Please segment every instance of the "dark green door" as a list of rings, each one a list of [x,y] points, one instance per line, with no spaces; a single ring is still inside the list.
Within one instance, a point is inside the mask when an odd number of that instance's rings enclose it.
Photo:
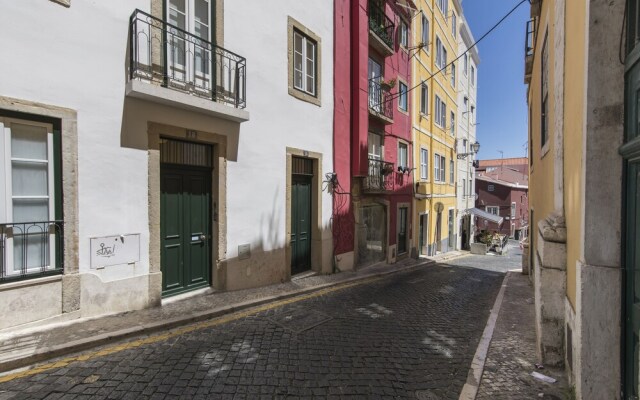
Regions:
[[[211,238],[210,229],[211,185],[211,170],[206,168],[193,167],[164,164],[161,167],[161,263],[163,296],[169,296],[191,290],[209,286],[210,280]]]
[[[311,176],[294,175],[292,181],[291,218],[291,275],[311,269],[311,194],[312,190],[311,185]]]
[[[625,289],[625,377],[624,381],[625,399],[638,399],[638,380],[640,320],[640,18],[640,0],[629,0],[627,6],[627,53],[625,63],[625,142],[620,151],[624,160],[624,239]]]

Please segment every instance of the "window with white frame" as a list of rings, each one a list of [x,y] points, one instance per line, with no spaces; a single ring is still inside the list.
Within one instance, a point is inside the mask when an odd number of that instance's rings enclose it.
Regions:
[[[408,36],[409,38],[408,26],[402,19],[400,22],[400,28],[399,32],[400,38],[400,45],[405,48],[409,47],[408,46]]]
[[[446,68],[447,62],[447,50],[438,36],[436,36],[436,65],[439,69],[443,69]]]
[[[493,192],[495,189],[494,185],[493,184],[489,184],[487,188],[487,189],[489,192]]]
[[[467,53],[464,53],[463,59],[463,63],[464,69],[463,71],[465,76],[467,76],[468,72],[468,57]]]
[[[473,123],[474,123],[475,119],[475,106],[472,105],[470,111],[470,122]]]
[[[428,178],[428,150],[426,149],[421,149],[420,154],[420,176],[422,180],[427,180]]]
[[[475,68],[473,64],[471,66],[471,74],[470,81],[471,79],[471,84],[475,86]]]
[[[455,39],[457,36],[457,17],[455,13],[452,13],[452,26],[451,24],[452,31],[452,35]]]
[[[368,137],[368,155],[369,159],[378,160],[383,160],[384,150],[384,140],[382,135],[373,132],[369,132]]]
[[[295,89],[302,91],[313,96],[316,96],[316,70],[317,48],[317,43],[309,37],[294,29],[293,67],[294,75],[293,83]]]
[[[450,113],[450,134],[453,136],[455,136],[455,114],[452,110]]]
[[[435,154],[434,159],[434,181],[439,182],[446,182],[446,158],[438,154]]]
[[[399,92],[398,105],[401,110],[406,111],[408,110],[408,89],[406,84],[400,81],[399,86]]]
[[[452,63],[451,66],[451,86],[455,88],[456,84],[456,68],[455,63]]]
[[[428,106],[429,98],[428,87],[424,82],[421,86],[420,99],[420,110],[421,114],[426,115],[428,115],[428,110],[429,110]]]
[[[9,278],[50,271],[61,267],[57,261],[57,256],[62,256],[56,244],[61,244],[61,221],[57,221],[56,202],[56,192],[60,187],[56,169],[60,152],[60,143],[54,137],[53,124],[25,120],[0,117],[0,132],[3,136],[0,142],[0,161],[3,171],[0,175],[0,241],[4,247],[0,259],[0,278]]]
[[[430,26],[429,21],[425,15],[423,15],[422,18],[422,37],[421,44],[424,49],[428,51],[429,49],[429,44]]]
[[[437,0],[437,3],[438,7],[442,12],[446,17],[448,13],[448,0]]]
[[[471,177],[468,182],[468,195],[471,196],[474,194],[472,189],[473,181]]]
[[[466,197],[467,195],[466,179],[463,178],[462,181],[462,185],[463,197]]]
[[[497,206],[488,206],[485,208],[486,212],[487,212],[494,215],[499,215],[499,207]]]
[[[516,204],[517,203],[513,202],[511,204],[511,213],[510,215],[512,219],[516,217]]]
[[[398,165],[399,167],[408,168],[408,147],[406,143],[399,142],[398,145]]]
[[[436,95],[435,98],[435,124],[441,127],[444,128],[446,127],[446,104],[442,101],[438,95]]]
[[[451,159],[449,165],[449,182],[450,184],[454,184],[454,182],[455,168],[453,159]]]
[[[469,110],[469,101],[468,97],[464,97],[464,113],[467,114]]]

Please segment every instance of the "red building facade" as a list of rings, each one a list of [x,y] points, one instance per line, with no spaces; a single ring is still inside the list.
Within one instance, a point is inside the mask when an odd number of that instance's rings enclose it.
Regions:
[[[411,25],[411,11],[414,7],[411,1],[379,0],[335,0],[334,77],[334,169],[337,181],[334,188],[334,216],[332,225],[336,266],[340,269],[348,269],[381,261],[395,262],[397,258],[408,256],[411,231],[412,174],[413,170],[409,88],[411,84],[410,51],[408,47]]]
[[[479,166],[476,170],[476,192],[477,196],[476,207],[484,211],[503,217],[503,223],[499,225],[486,220],[478,221],[478,232],[483,230],[491,232],[496,231],[516,239],[520,239],[528,233],[528,159],[524,158],[517,159],[493,160],[483,160],[479,162]]]

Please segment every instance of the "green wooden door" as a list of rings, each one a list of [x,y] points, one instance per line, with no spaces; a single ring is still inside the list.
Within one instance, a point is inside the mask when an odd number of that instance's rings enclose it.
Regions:
[[[291,216],[291,275],[311,269],[311,178],[309,177],[294,175],[292,183]]]
[[[209,286],[210,282],[211,237],[210,228],[211,180],[211,170],[204,168],[169,165],[161,165],[161,214],[160,218],[161,242],[161,263],[163,296],[169,296],[195,289]]]

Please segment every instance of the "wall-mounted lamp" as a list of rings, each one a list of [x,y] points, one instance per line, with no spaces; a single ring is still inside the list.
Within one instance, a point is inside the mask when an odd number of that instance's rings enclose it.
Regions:
[[[478,153],[478,152],[480,148],[480,143],[476,141],[476,142],[470,145],[471,152],[465,153],[461,153],[457,154],[457,158],[463,160],[461,159],[466,159],[467,156],[472,155],[472,156]]]

